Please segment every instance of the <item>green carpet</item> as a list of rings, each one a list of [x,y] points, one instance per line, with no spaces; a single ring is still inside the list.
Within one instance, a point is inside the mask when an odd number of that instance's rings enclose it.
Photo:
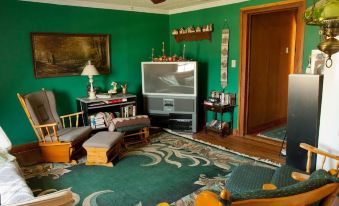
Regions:
[[[265,131],[259,133],[258,136],[280,140],[282,141],[283,140],[286,133],[286,125],[283,126],[275,128]]]
[[[202,188],[213,187],[224,184],[227,176],[235,166],[246,163],[251,164],[264,165],[253,160],[226,152],[167,133],[162,133],[151,139],[153,143],[126,151],[124,157],[115,163],[114,167],[110,168],[101,166],[86,166],[83,164],[72,166],[65,164],[43,164],[28,168],[24,168],[25,177],[28,184],[35,194],[51,192],[71,187],[77,198],[77,205],[90,206],[103,205],[126,206],[132,206],[136,205],[151,206],[164,201],[178,205],[174,202],[187,202],[191,201],[190,194]]]

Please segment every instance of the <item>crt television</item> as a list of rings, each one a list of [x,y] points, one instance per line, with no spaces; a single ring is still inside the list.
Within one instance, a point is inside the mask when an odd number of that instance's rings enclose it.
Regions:
[[[197,96],[197,63],[193,61],[191,62],[142,62],[142,89],[143,95],[159,95],[188,96]]]

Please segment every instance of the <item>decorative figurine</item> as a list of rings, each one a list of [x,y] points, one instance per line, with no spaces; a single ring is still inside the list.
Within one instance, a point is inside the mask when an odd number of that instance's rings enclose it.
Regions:
[[[125,95],[127,94],[127,84],[123,84],[125,85],[121,85],[122,90],[122,94]]]
[[[195,32],[201,32],[202,30],[200,26],[199,26],[195,28]]]
[[[112,85],[112,89],[107,92],[110,94],[116,94],[117,92],[117,83],[113,81],[111,84]]]
[[[179,34],[184,34],[185,32],[185,27],[184,29],[183,27],[179,29]]]
[[[175,28],[172,32],[172,35],[178,35],[179,33],[180,32],[176,29]]]
[[[189,26],[187,29],[187,32],[190,33],[195,33],[195,28],[193,26]]]

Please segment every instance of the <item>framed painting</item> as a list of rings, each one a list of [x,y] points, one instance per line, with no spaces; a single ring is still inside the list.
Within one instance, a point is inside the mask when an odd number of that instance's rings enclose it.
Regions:
[[[89,60],[90,60],[97,69],[100,74],[106,74],[110,73],[109,35],[85,34],[74,34],[52,33],[31,33],[31,39],[33,62],[35,78],[81,75],[83,69]]]

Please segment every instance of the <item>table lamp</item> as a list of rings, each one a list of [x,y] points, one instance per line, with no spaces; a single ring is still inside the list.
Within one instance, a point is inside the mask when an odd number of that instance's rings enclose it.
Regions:
[[[93,87],[93,75],[99,75],[99,73],[95,67],[95,66],[91,64],[91,61],[88,61],[88,63],[83,70],[81,74],[83,76],[88,76],[90,85],[89,97],[87,98],[92,99],[96,99],[96,95],[94,90]]]

